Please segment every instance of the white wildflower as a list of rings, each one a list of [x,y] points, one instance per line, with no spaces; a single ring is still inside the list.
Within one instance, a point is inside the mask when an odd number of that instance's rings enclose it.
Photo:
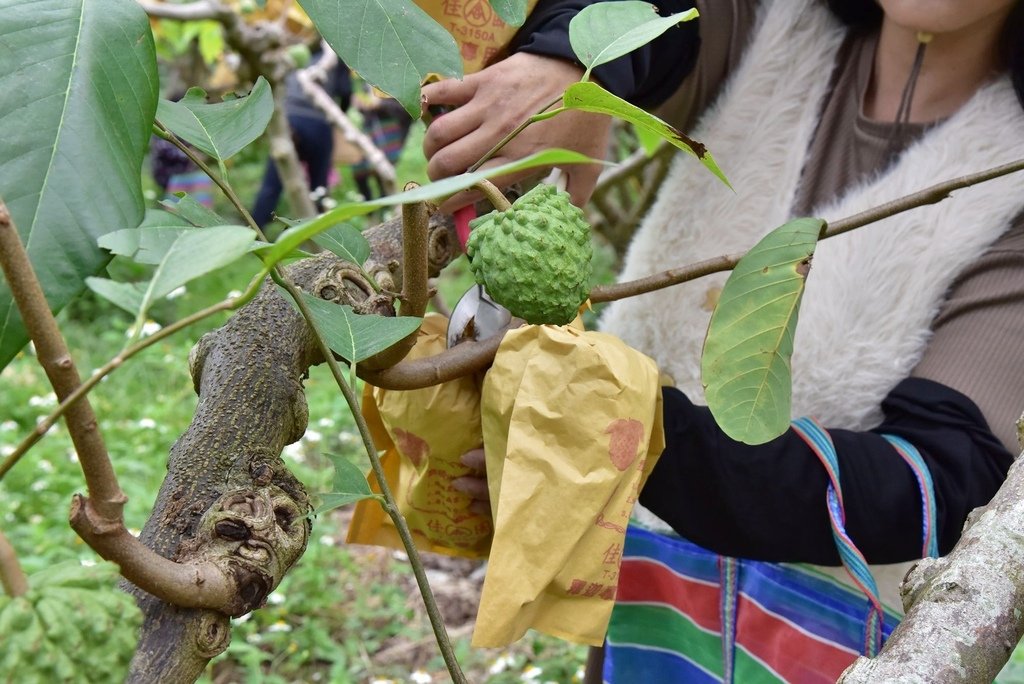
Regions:
[[[543,673],[542,669],[534,665],[530,665],[520,674],[520,680],[525,682],[530,681],[534,681],[540,678]]]
[[[324,428],[328,428],[333,427],[335,423],[334,419],[329,417],[325,417],[318,420],[318,426]]]
[[[333,546],[336,544],[336,540],[333,536],[327,535],[322,535],[319,539],[320,544],[327,546]]]
[[[428,673],[422,670],[417,670],[410,674],[411,681],[415,684],[430,684],[433,680],[432,676]]]
[[[286,597],[282,594],[277,592],[274,592],[267,597],[267,602],[273,605],[278,605],[282,604],[286,601]]]
[[[300,463],[305,462],[305,448],[301,442],[295,442],[284,447],[283,452],[283,456],[290,458]]]
[[[29,398],[28,403],[29,407],[44,407],[55,406],[57,402],[55,394],[51,392],[50,394],[39,396],[33,396]]]
[[[38,463],[38,468],[42,471],[46,473],[52,473],[54,470],[54,466],[50,461],[45,459],[41,459]]]
[[[12,445],[0,445],[0,456],[5,457],[11,455],[15,451],[15,447]]]
[[[488,669],[488,674],[495,675],[502,673],[514,664],[514,659],[512,655],[508,653],[504,653],[497,658],[495,660]]]
[[[308,429],[304,435],[304,439],[310,442],[320,442],[322,439],[322,434],[316,430]]]
[[[293,628],[283,620],[278,620],[267,628],[267,632],[290,632]]]
[[[0,423],[0,432],[4,432],[17,430],[18,426],[18,422],[11,420],[7,420]]]
[[[151,418],[146,417],[138,420],[138,427],[145,429],[151,429],[156,428],[157,424],[155,420]]]
[[[251,644],[259,644],[262,640],[262,635],[257,632],[252,633],[246,636],[246,641]]]

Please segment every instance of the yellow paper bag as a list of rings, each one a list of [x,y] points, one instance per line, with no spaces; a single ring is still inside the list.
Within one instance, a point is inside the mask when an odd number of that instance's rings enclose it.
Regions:
[[[495,13],[487,0],[414,0],[416,4],[433,18],[451,34],[458,44],[464,67],[465,73],[469,74],[480,70],[504,54],[505,47],[519,28],[507,24]],[[527,0],[526,14],[530,14],[538,0]]]
[[[473,640],[474,647],[502,647],[520,638],[530,628],[576,642],[600,646],[604,638],[615,596],[626,526],[640,489],[664,447],[658,370],[652,360],[609,335],[556,326],[526,326],[507,333],[483,385],[483,431],[495,529]]]
[[[363,411],[378,449],[385,450],[381,457],[386,479],[411,530],[418,549],[472,558],[486,557],[493,526],[490,517],[469,511],[470,497],[452,487],[452,480],[472,472],[458,460],[464,453],[482,444],[479,382],[471,376],[419,390],[391,391],[367,386],[364,390]],[[391,520],[375,500],[365,500],[357,503],[347,536],[347,542],[404,548]],[[445,349],[447,319],[433,313],[425,318],[415,346],[407,358],[412,359],[434,355]],[[373,491],[380,491],[376,479],[371,472],[368,476]]]

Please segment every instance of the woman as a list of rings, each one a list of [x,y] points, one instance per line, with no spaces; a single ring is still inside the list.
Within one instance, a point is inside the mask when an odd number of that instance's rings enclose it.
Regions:
[[[891,0],[823,3],[806,0],[708,2],[698,2],[700,22],[671,31],[646,49],[595,74],[609,89],[646,106],[661,105],[663,115],[709,146],[737,189],[731,193],[691,160],[678,159],[627,253],[622,280],[750,247],[764,232],[798,214],[838,219],[946,179],[1024,157],[1024,6],[1011,0],[951,1]],[[922,557],[922,531],[935,530],[941,554],[953,548],[968,512],[991,499],[1018,451],[1013,424],[1024,406],[1024,184],[1013,176],[968,189],[937,205],[905,213],[819,245],[801,309],[793,360],[793,417],[813,416],[828,429],[841,472],[846,531],[870,563],[890,564]],[[773,442],[752,448],[724,437],[704,407],[698,362],[706,324],[722,279],[709,278],[613,304],[602,318],[602,327],[655,359],[677,384],[664,390],[667,447],[641,495],[648,526],[669,526],[681,536],[726,557],[835,566],[840,560],[824,498],[830,478],[801,431],[791,430]],[[450,82],[424,90],[431,104],[464,105],[429,128],[425,143],[433,176],[458,172],[482,152],[507,122],[487,120],[484,105],[503,100],[510,81],[524,110],[538,107],[581,72],[564,60],[567,19],[585,2],[540,3],[519,41],[522,51],[461,84]],[[665,647],[677,678],[755,681],[768,657],[775,674],[791,681],[829,679],[844,667],[841,657],[820,671],[758,639],[740,611],[739,638],[754,659],[710,652],[700,635]],[[605,677],[622,678],[651,658],[650,644],[629,629],[630,607],[658,600],[629,588],[647,580],[624,566],[609,642],[617,645]],[[538,126],[505,155],[518,157],[545,143],[600,151],[601,137],[583,132],[583,115]],[[883,604],[898,606],[897,587],[905,566],[875,568]],[[892,444],[893,435],[917,449],[931,474],[932,490]],[[593,172],[569,168],[571,191],[582,202],[593,187]],[[693,548],[665,536],[666,554],[690,554]],[[526,68],[534,97],[509,72]],[[921,498],[935,492],[935,520],[924,511]],[[637,531],[632,538],[662,543]]]

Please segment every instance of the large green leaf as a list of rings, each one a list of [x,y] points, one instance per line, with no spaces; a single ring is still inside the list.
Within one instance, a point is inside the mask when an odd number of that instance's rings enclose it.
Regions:
[[[416,331],[420,325],[422,319],[409,316],[390,317],[356,314],[350,306],[337,304],[302,292],[304,299],[332,351],[348,361],[358,363],[387,348]],[[282,290],[282,295],[290,300],[290,296]]]
[[[262,255],[270,265],[294,250],[303,242],[323,232],[334,225],[354,217],[364,215],[384,206],[393,206],[405,203],[438,199],[469,188],[481,180],[532,168],[578,163],[605,163],[574,151],[555,148],[540,152],[510,163],[475,172],[462,174],[371,201],[341,205],[317,217],[292,227],[280,236],[272,249]]]
[[[692,139],[659,118],[614,95],[593,82],[579,82],[566,89],[563,99],[564,108],[605,114],[617,117],[631,123],[639,129],[646,129],[680,149],[696,156],[705,167],[731,188],[726,177],[711,154],[704,145]],[[554,111],[532,117],[536,120],[547,118],[559,110]]]
[[[158,94],[158,81],[153,43],[147,17],[135,0],[0,0],[0,196],[7,204],[52,309],[59,310],[83,290],[85,277],[100,272],[111,257],[95,243],[98,237],[115,229],[136,227],[144,216],[140,169],[148,145]],[[0,367],[4,366],[28,340],[6,285],[0,282]]]
[[[772,231],[741,259],[727,281],[711,319],[702,357],[702,381],[705,386],[707,403],[720,427],[734,440],[750,444],[766,443],[785,432],[791,420],[791,358],[800,302],[814,249],[824,224],[821,219],[804,218],[794,220]]]
[[[622,56],[650,42],[677,24],[694,19],[698,16],[697,9],[692,9],[662,18],[654,5],[638,0],[623,0],[616,2],[605,2],[588,5],[572,18],[569,25],[569,36],[571,47],[580,61],[586,68],[583,79],[587,80],[593,68]]]
[[[461,78],[463,73],[462,62],[457,45],[452,36],[425,12],[409,0],[298,0],[322,35],[343,60],[365,80],[398,100],[415,119],[420,115],[420,84],[427,75],[433,73],[447,77]]]
[[[157,118],[165,127],[209,156],[222,161],[227,160],[261,135],[269,122],[274,107],[271,89],[267,81],[260,76],[248,96],[225,100],[218,103],[206,103],[206,93],[198,88],[191,88],[179,102],[160,100]]]

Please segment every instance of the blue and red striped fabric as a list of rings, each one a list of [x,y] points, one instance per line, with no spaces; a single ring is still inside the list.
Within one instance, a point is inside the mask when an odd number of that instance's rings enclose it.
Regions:
[[[883,607],[869,566],[846,532],[839,463],[830,435],[812,419],[802,418],[793,422],[793,430],[809,445],[830,477],[825,500],[839,557],[859,591],[821,575],[808,566],[770,563],[723,557],[673,535],[654,533],[632,525],[628,527],[616,601],[606,642],[604,680],[613,684],[646,681],[671,682],[738,682],[745,684],[782,681],[797,684],[834,682],[859,654],[874,655],[900,618]],[[937,555],[934,489],[926,463],[913,445],[898,437],[883,435],[916,475],[922,499],[923,555]]]
[[[604,680],[608,682],[765,682],[832,682],[863,650],[865,620],[873,607],[864,595],[804,566],[741,560],[734,565],[737,599],[735,609],[735,643],[729,680],[725,678],[727,665],[722,646],[723,608],[720,556],[682,539],[631,526],[627,533],[618,593],[607,640]],[[885,612],[882,633],[886,638],[900,619],[895,613]]]

